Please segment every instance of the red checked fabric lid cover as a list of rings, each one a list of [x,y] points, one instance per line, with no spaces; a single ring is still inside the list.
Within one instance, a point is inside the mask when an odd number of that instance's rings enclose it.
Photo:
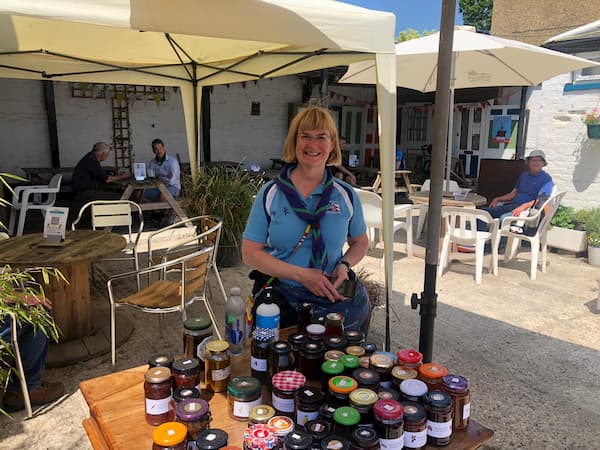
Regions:
[[[295,371],[283,371],[273,375],[272,386],[282,391],[293,391],[301,387],[305,384],[306,379],[304,375],[299,372]]]

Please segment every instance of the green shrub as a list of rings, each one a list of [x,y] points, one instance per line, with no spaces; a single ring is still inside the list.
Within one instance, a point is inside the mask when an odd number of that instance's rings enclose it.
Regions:
[[[586,238],[589,246],[596,247],[600,247],[600,208],[594,208],[590,209],[585,220]]]
[[[574,208],[560,205],[558,208],[550,223],[553,226],[569,229],[573,229],[575,228],[574,224],[575,214]]]

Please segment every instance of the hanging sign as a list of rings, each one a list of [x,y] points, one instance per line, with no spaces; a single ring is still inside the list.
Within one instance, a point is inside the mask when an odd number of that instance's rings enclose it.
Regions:
[[[493,116],[492,131],[492,142],[497,143],[501,143],[508,144],[510,141],[512,118],[510,115],[501,115],[497,116]]]

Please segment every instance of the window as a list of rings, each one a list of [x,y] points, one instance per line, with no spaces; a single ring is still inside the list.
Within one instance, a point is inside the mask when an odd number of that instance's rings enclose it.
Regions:
[[[428,114],[427,107],[408,107],[407,120],[407,140],[410,142],[418,142],[427,140],[427,128]]]
[[[600,82],[600,67],[596,66],[579,70],[573,72],[573,83],[587,83],[592,82],[596,83]],[[600,51],[595,51],[593,52],[577,53],[575,56],[581,57],[587,59],[600,63]]]

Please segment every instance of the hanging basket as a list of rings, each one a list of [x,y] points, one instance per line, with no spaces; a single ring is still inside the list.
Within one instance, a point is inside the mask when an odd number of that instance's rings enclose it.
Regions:
[[[589,139],[600,139],[600,124],[588,124],[587,127],[587,135]]]

